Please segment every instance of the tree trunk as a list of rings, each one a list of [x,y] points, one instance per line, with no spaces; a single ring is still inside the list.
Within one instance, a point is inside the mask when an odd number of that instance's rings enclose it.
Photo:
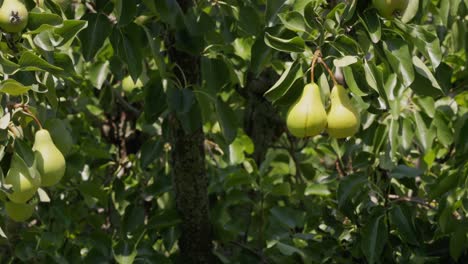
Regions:
[[[169,118],[169,136],[172,148],[171,155],[171,165],[173,181],[176,199],[176,206],[182,220],[181,227],[182,233],[178,243],[180,250],[181,263],[214,263],[215,259],[212,253],[212,229],[209,214],[208,187],[208,179],[206,174],[204,144],[204,136],[201,122],[198,130],[190,133],[186,133],[176,115],[172,114]],[[195,84],[199,82],[199,57],[184,53],[174,48],[175,45],[169,45],[169,57],[172,62],[177,64],[182,70],[189,84]],[[179,4],[185,12],[193,3],[193,1],[184,1],[178,0]],[[183,79],[182,75],[178,75],[179,79]],[[171,41],[174,43],[174,37]]]
[[[246,133],[252,140],[255,146],[253,156],[253,157],[259,167],[265,158],[265,156],[267,151],[278,139],[285,130],[286,126],[285,122],[281,119],[276,110],[273,106],[263,95],[273,84],[272,80],[276,79],[271,72],[265,72],[257,78],[249,78],[249,82],[246,93],[247,104],[244,119],[244,129]]]

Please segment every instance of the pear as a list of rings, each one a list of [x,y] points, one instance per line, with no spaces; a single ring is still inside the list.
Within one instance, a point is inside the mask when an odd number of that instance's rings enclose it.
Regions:
[[[0,26],[5,32],[14,33],[23,31],[27,24],[28,20],[28,11],[23,3],[17,0],[4,0],[2,5],[0,9]]]
[[[408,4],[408,0],[372,0],[373,6],[374,6],[382,17],[389,19],[393,18],[393,15],[397,12],[401,13],[404,12]]]
[[[325,129],[327,122],[327,116],[321,97],[320,89],[318,85],[314,83],[305,85],[302,94],[299,99],[295,102],[289,110],[287,116],[287,126],[292,135],[298,137],[311,137],[320,134]]]
[[[65,159],[63,155],[55,145],[48,131],[44,129],[36,131],[35,137],[35,141],[33,147],[34,152],[35,150],[35,158],[37,169],[41,176],[41,186],[48,187],[57,184],[61,179],[64,175],[66,167]]]
[[[329,135],[336,138],[345,138],[354,135],[358,131],[360,124],[360,118],[357,110],[350,100],[344,87],[340,85],[335,85],[332,89],[330,96],[331,103],[331,107],[327,117],[328,125],[327,130]]]
[[[13,192],[7,195],[10,200],[16,203],[25,203],[34,196],[40,184],[40,178],[35,175],[31,175],[31,172],[35,172],[35,169],[30,170],[26,165],[22,159],[16,154],[14,154],[9,170],[5,179],[5,183],[11,185]]]
[[[7,213],[8,217],[17,222],[21,222],[25,221],[31,217],[33,215],[34,211],[34,205],[29,204],[6,202],[5,205],[6,215]]]

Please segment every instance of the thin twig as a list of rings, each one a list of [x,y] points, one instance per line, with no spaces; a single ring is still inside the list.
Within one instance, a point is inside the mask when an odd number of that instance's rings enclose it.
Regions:
[[[314,72],[315,66],[317,61],[322,55],[320,50],[316,50],[314,53],[311,65],[311,78],[310,82],[313,83],[314,83],[314,77],[315,79]]]
[[[333,73],[326,63],[325,62],[320,56],[318,60],[319,62],[320,63],[321,63],[323,67],[327,70],[334,84],[335,87],[336,85],[337,87],[338,83]]]
[[[396,201],[402,201],[416,203],[431,209],[437,209],[426,201],[421,198],[417,197],[406,197],[393,194],[389,194],[388,197],[388,199]]]
[[[339,159],[336,159],[335,163],[336,169],[341,179],[342,178],[346,176],[346,174],[344,172],[343,168],[341,166]]]

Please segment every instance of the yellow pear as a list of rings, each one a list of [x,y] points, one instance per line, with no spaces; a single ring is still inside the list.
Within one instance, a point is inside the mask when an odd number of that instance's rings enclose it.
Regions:
[[[41,176],[41,185],[46,187],[54,185],[58,183],[64,175],[66,167],[64,156],[54,144],[50,135],[48,131],[44,129],[36,131],[35,137],[35,141],[33,147],[34,152],[35,150],[35,158],[37,169]]]
[[[6,32],[13,33],[20,32],[26,27],[28,20],[28,11],[25,6],[21,1],[15,0],[4,0],[2,5],[0,9],[0,27]]]
[[[304,88],[301,96],[292,106],[289,110],[287,116],[287,126],[292,135],[298,137],[311,137],[320,134],[325,129],[327,122],[327,116],[321,97],[320,89],[318,85],[314,83],[310,84],[307,84]]]
[[[331,104],[331,108],[329,112],[327,117],[328,125],[327,130],[330,136],[337,138],[343,138],[348,137],[354,135],[358,131],[360,124],[360,119],[359,114],[357,110],[350,100],[344,87],[340,85],[335,85],[332,89],[330,96]]]
[[[17,222],[22,222],[28,219],[33,215],[34,211],[34,205],[29,204],[6,202],[5,205],[6,215],[7,213],[8,217]]]
[[[25,203],[34,196],[40,184],[40,178],[35,175],[31,175],[31,171],[26,165],[23,160],[21,160],[17,154],[14,154],[9,170],[5,179],[6,184],[12,185],[12,192],[7,195],[10,200],[16,203]]]

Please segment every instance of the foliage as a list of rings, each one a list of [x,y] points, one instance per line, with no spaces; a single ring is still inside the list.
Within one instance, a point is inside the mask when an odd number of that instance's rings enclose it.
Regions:
[[[24,223],[11,222],[4,211],[9,185],[2,185],[0,227],[0,262],[119,263],[177,263],[181,221],[175,204],[170,163],[171,144],[167,129],[173,112],[187,133],[202,127],[205,135],[206,165],[209,185],[210,216],[214,231],[213,252],[222,263],[393,263],[433,263],[461,261],[468,258],[468,143],[468,77],[466,51],[468,47],[468,0],[420,1],[416,15],[406,23],[398,19],[383,19],[367,1],[279,0],[198,0],[194,6],[185,10],[177,0],[152,0],[38,1],[26,0],[29,13],[27,29],[20,34],[3,33],[0,44],[0,63],[3,80],[0,84],[0,151],[2,174],[6,175],[14,154],[25,161],[29,159],[37,126],[31,115],[44,124],[49,120],[58,120],[61,133],[51,132],[53,140],[66,157],[67,167],[65,176],[58,185],[39,191],[32,201],[36,209],[31,219]],[[313,138],[296,139],[285,128],[284,121],[288,109],[309,82],[310,61],[319,48],[324,62],[341,76],[361,116],[361,128],[355,136],[347,139],[333,140],[324,133]],[[200,57],[199,68],[183,68],[168,59],[174,50]],[[320,86],[325,106],[329,109],[330,75],[317,66],[315,82]],[[252,134],[248,127],[263,120],[249,118],[262,111],[279,123]],[[281,130],[264,145],[257,139],[271,134],[278,126]],[[201,83],[188,83],[191,75],[201,76]],[[259,149],[266,149],[265,155],[258,155]]]

